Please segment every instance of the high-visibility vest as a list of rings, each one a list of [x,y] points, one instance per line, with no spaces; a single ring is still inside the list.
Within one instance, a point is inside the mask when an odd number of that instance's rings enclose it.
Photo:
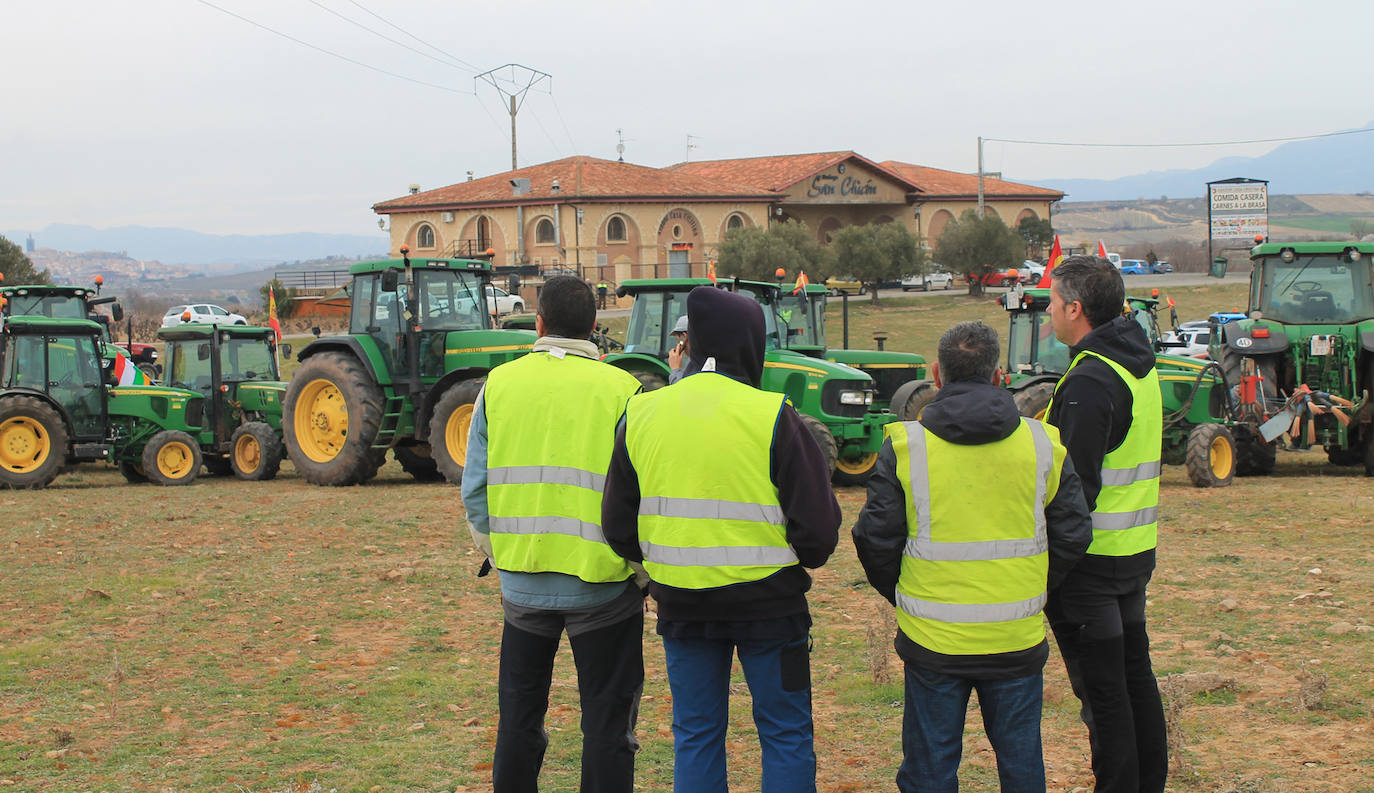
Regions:
[[[638,534],[646,571],[655,582],[682,589],[705,589],[761,580],[799,561],[786,541],[786,519],[770,476],[770,457],[774,428],[786,398],[780,394],[765,392],[713,372],[702,372],[668,387],[632,397],[626,411],[626,447],[639,480],[641,499],[638,520]]]
[[[601,502],[617,426],[627,401],[641,386],[633,376],[616,367],[571,354],[562,356],[540,351],[495,367],[488,376],[483,399],[488,428],[488,513],[494,565],[500,570],[534,573],[559,572],[593,583],[623,581],[634,575],[626,562],[607,546],[601,526]]]
[[[1054,428],[1027,417],[1009,437],[988,444],[964,445],[944,441],[917,422],[895,422],[884,426],[896,456],[896,473],[905,493],[908,536],[896,589],[897,621],[902,632],[915,643],[934,652],[951,655],[981,655],[1020,651],[1036,646],[1046,638],[1041,613],[1047,597],[1048,541],[1044,507],[1056,494],[1066,453]]]
[[[1161,469],[1162,427],[1162,401],[1157,372],[1152,368],[1145,377],[1138,378],[1113,360],[1095,352],[1083,350],[1070,363],[1069,372],[1087,357],[1097,358],[1107,364],[1125,383],[1132,397],[1131,425],[1121,445],[1105,454],[1101,470],[1102,485],[1092,514],[1093,540],[1086,553],[1104,556],[1130,556],[1155,548],[1157,543],[1159,478]]]

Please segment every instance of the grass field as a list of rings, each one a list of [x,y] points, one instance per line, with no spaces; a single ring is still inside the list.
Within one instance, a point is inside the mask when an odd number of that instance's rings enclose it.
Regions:
[[[5,581],[0,591],[0,789],[22,791],[488,791],[496,720],[496,661],[501,621],[498,581],[474,576],[480,559],[468,541],[456,487],[414,484],[392,461],[364,488],[325,489],[308,486],[286,465],[278,480],[262,483],[206,478],[187,488],[129,487],[115,471],[89,465],[62,476],[45,492],[0,492]],[[1374,791],[1374,575],[1368,556],[1374,488],[1356,469],[1329,467],[1321,454],[1283,452],[1273,477],[1240,480],[1225,490],[1193,490],[1180,468],[1165,468],[1159,563],[1149,605],[1156,667],[1167,688],[1180,765],[1171,790],[1240,792]],[[815,575],[813,676],[821,791],[889,790],[900,755],[900,663],[891,649],[890,607],[868,588],[846,534],[864,500],[862,489],[839,490],[846,523],[835,557]],[[851,304],[853,347],[879,329],[893,334],[889,347],[931,354],[941,331],[955,320],[980,317],[1002,329],[1006,319],[991,301],[956,295]],[[1086,735],[1056,654],[1046,668],[1044,732],[1050,790],[1091,789]],[[645,636],[647,678],[639,725],[639,789],[671,790],[670,702],[659,641],[649,621]],[[565,648],[555,676],[543,790],[577,790],[579,745],[576,683]],[[758,790],[758,750],[742,682],[733,700],[729,746],[734,790]],[[996,791],[994,762],[976,713],[970,713],[965,744],[964,790]],[[1184,320],[1243,301],[1243,285],[1172,290]],[[840,333],[837,306],[829,317],[832,342]]]

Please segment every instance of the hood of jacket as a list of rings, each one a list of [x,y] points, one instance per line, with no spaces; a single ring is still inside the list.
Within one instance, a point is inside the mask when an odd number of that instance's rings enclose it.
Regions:
[[[1071,347],[1071,352],[1075,357],[1080,351],[1087,350],[1105,356],[1120,365],[1137,378],[1144,377],[1156,364],[1155,352],[1144,330],[1131,317],[1119,316],[1110,322],[1093,329],[1080,340],[1078,345]]]
[[[987,382],[961,381],[946,384],[941,388],[935,400],[923,409],[920,424],[944,441],[963,445],[979,445],[1004,439],[1017,429],[1021,418],[1011,392]]]
[[[688,375],[702,370],[709,360],[714,360],[714,370],[757,388],[761,385],[765,347],[765,326],[762,308],[751,298],[709,286],[698,286],[690,292],[687,299],[688,330],[690,362],[686,371]]]

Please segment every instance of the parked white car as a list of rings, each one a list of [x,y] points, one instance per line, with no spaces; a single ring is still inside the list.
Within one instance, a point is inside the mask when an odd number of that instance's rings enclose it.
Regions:
[[[928,291],[934,288],[951,289],[955,277],[947,271],[937,270],[924,275],[912,275],[904,276],[901,280],[901,287],[903,291],[919,290]]]
[[[525,302],[520,296],[511,294],[499,287],[492,285],[487,285],[486,292],[487,310],[488,314],[498,314],[521,313],[525,311]],[[470,305],[466,298],[459,298],[460,306],[464,304]]]
[[[247,325],[246,317],[240,314],[232,313],[217,305],[207,304],[190,304],[174,306],[168,309],[161,322],[161,327],[168,327],[178,325],[185,321],[193,323],[204,323],[242,325]],[[183,315],[189,312],[190,316],[188,320],[183,320]]]
[[[1165,351],[1170,354],[1194,357],[1203,357],[1207,355],[1210,336],[1209,322],[1203,321],[1189,321],[1181,324],[1177,330],[1164,334],[1162,341],[1166,344]],[[1183,346],[1172,346],[1179,343]]]
[[[1029,286],[1037,286],[1044,275],[1045,269],[1045,264],[1028,259],[1018,268],[1020,272],[1020,282]]]

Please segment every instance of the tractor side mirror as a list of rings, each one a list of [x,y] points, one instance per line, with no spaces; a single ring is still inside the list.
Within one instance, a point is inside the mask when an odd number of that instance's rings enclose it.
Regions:
[[[123,320],[125,315],[122,307],[120,303],[116,302],[111,305],[111,316],[115,322],[119,322]]]
[[[281,355],[286,358],[290,358],[293,350],[291,343],[283,343],[278,346]]]
[[[389,269],[382,272],[380,291],[389,292],[394,292],[398,290],[400,271]]]
[[[318,326],[313,326],[311,329],[313,336],[317,338],[321,336],[321,328]]]
[[[206,342],[201,344],[197,345],[197,358],[201,361],[209,360],[211,356],[210,353],[210,345]]]

